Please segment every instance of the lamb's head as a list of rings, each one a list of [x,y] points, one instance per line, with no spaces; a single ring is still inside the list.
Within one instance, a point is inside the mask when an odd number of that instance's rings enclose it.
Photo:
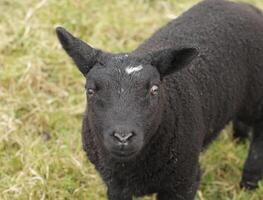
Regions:
[[[115,159],[124,160],[128,160],[136,156],[154,135],[161,124],[165,101],[165,94],[163,86],[163,78],[188,62],[196,55],[196,50],[192,48],[187,48],[180,50],[176,50],[168,49],[150,53],[146,55],[122,54],[112,54],[103,52],[92,47],[68,33],[64,28],[57,28],[57,35],[65,51],[71,56],[78,68],[87,80],[86,85],[88,110],[87,111],[89,127],[96,135],[101,144]],[[174,64],[178,63],[178,67]]]

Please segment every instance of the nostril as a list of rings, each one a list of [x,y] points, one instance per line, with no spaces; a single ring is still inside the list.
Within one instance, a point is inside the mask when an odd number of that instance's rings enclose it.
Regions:
[[[127,133],[119,132],[115,132],[114,131],[113,136],[121,142],[123,143],[128,141],[130,138],[134,136],[134,133],[132,132]]]

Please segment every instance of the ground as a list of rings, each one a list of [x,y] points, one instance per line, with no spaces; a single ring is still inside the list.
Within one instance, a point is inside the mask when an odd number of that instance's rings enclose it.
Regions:
[[[129,51],[133,49],[156,29],[181,13],[199,1],[197,0],[129,0],[106,0],[59,0],[0,0],[0,7],[0,167],[0,199],[7,200],[56,200],[106,200],[105,187],[94,168],[87,160],[82,150],[80,133],[82,116],[85,104],[84,80],[82,76],[62,50],[55,36],[54,29],[55,25],[62,25],[92,45],[113,52]],[[203,173],[203,179],[197,195],[197,200],[263,200],[263,182],[259,189],[251,192],[244,191],[239,188],[239,182],[243,163],[247,153],[248,143],[239,144],[231,138],[232,127],[231,123],[223,132],[220,137],[201,158]],[[247,1],[263,9],[263,0]],[[146,197],[139,200],[151,200],[155,197]]]

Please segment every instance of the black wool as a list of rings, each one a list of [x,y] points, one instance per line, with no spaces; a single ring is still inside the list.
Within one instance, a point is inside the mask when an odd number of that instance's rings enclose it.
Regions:
[[[200,174],[198,161],[200,153],[214,139],[227,123],[233,120],[244,123],[254,128],[254,135],[249,156],[246,163],[241,185],[250,188],[254,188],[263,175],[263,118],[263,17],[260,11],[251,5],[218,0],[207,0],[198,4],[159,30],[132,52],[118,55],[107,53],[94,49],[71,35],[62,28],[57,29],[60,41],[65,49],[88,80],[88,86],[90,93],[84,118],[82,131],[83,145],[89,159],[95,166],[108,188],[108,199],[113,200],[131,200],[133,196],[140,196],[157,193],[157,200],[171,200],[178,199],[193,200],[199,184]],[[152,86],[150,95],[145,88],[147,84]],[[257,159],[252,158],[256,153]]]

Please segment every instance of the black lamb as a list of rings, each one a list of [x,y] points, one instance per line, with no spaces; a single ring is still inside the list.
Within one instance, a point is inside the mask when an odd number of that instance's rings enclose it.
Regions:
[[[250,5],[242,3],[235,3],[222,0],[207,0],[198,4],[156,32],[136,49],[128,53],[113,54],[93,48],[79,39],[73,36],[62,27],[56,29],[58,37],[65,51],[71,56],[78,68],[86,78],[87,106],[83,122],[83,129],[82,133],[83,145],[89,159],[95,166],[108,188],[107,193],[109,200],[131,200],[133,196],[140,196],[157,193],[157,200],[173,200],[178,199],[193,200],[199,184],[200,174],[198,161],[200,153],[218,134],[231,119],[246,124],[253,128],[253,136],[248,157],[244,168],[241,186],[248,188],[255,188],[258,182],[263,176],[263,16],[258,9]]]

